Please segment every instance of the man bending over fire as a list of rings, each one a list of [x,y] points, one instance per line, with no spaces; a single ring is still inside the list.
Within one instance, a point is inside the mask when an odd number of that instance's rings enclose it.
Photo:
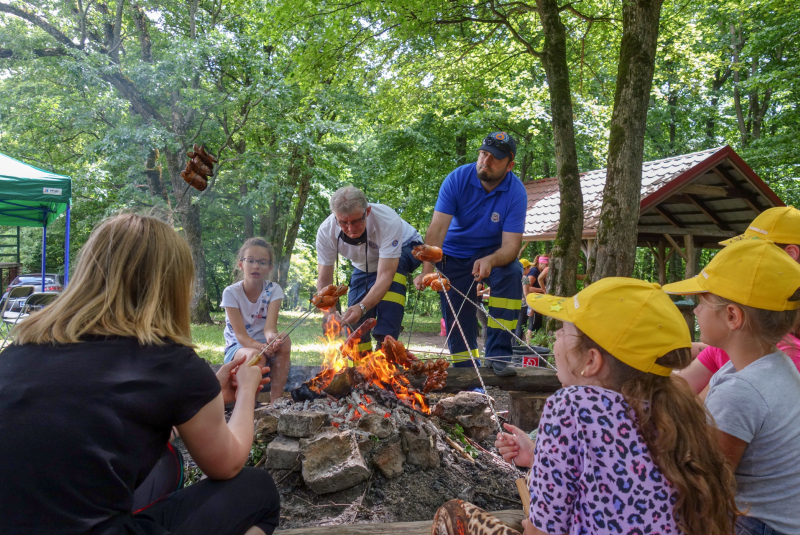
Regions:
[[[422,244],[422,239],[416,230],[387,205],[368,203],[364,193],[351,185],[335,191],[330,200],[331,214],[318,229],[316,240],[318,263],[317,293],[333,282],[334,267],[340,254],[352,262],[354,268],[349,284],[348,307],[339,320],[343,323],[355,327],[368,318],[378,318],[373,333],[379,345],[387,334],[398,338],[405,308],[407,276],[419,266],[420,262],[411,255],[413,246]],[[372,350],[370,334],[362,337],[358,351]],[[325,321],[330,320],[330,313],[326,313]]]
[[[474,302],[478,301],[475,281],[487,280],[491,290],[488,322],[485,355],[493,358],[493,369],[497,375],[515,375],[515,369],[506,365],[512,356],[511,334],[500,326],[498,321],[511,332],[515,330],[522,297],[522,266],[517,259],[521,244],[526,212],[527,196],[520,179],[512,172],[517,143],[506,132],[494,132],[485,138],[479,150],[477,162],[461,166],[448,175],[441,186],[432,219],[426,234],[425,244],[442,248],[444,255],[437,267],[448,277],[452,286],[468,296]],[[441,308],[448,330],[457,329],[447,340],[455,366],[471,366],[470,355],[478,357],[476,309],[470,305],[462,307],[462,297],[451,289],[447,294],[455,311],[459,311],[458,321],[464,331],[468,347],[454,322],[454,316],[444,292],[440,293]],[[423,276],[434,271],[434,264],[425,261],[422,274],[415,279],[415,285],[421,289]]]

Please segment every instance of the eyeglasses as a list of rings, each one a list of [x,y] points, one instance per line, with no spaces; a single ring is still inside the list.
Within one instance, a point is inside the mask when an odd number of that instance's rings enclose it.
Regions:
[[[511,154],[513,159],[514,153],[511,147],[508,143],[504,141],[500,141],[491,136],[486,136],[481,144],[489,146],[494,146],[503,151]]]
[[[366,211],[365,211],[362,217],[359,218],[351,221],[341,221],[337,219],[336,220],[337,223],[340,227],[355,226],[364,221],[365,221],[366,215],[367,215]]]
[[[249,267],[253,267],[257,265],[262,268],[271,267],[272,265],[272,261],[260,260],[256,260],[252,258],[242,258],[241,261]]]

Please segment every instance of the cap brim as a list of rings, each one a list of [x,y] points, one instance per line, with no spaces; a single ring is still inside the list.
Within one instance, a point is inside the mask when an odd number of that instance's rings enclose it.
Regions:
[[[566,301],[572,299],[545,294],[531,293],[526,296],[526,302],[533,310],[545,316],[552,317],[560,321],[573,322],[569,312],[571,308]]]
[[[664,285],[661,289],[668,294],[689,295],[704,293],[709,291],[700,285],[699,275],[692,278],[677,282]]]
[[[721,245],[726,246],[735,243],[744,239],[748,237],[745,233],[740,235],[736,236],[720,242],[717,242]]]
[[[496,159],[501,160],[512,156],[512,153],[503,151],[496,147],[487,145],[482,145],[478,150],[486,151],[492,154]]]

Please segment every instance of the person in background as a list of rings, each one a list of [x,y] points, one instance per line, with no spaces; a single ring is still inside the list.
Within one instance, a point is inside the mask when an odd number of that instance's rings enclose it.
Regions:
[[[74,277],[56,302],[16,326],[14,343],[4,350],[0,370],[0,452],[0,534],[15,535],[38,533],[109,535],[126,534],[271,534],[278,525],[280,509],[279,493],[268,471],[243,467],[250,454],[254,430],[254,399],[268,368],[245,366],[243,355],[221,367],[217,375],[194,351],[191,338],[190,313],[194,267],[189,246],[169,225],[151,217],[129,214],[112,217],[97,227],[81,250]],[[177,426],[186,449],[207,478],[179,491],[179,479],[149,485],[148,480],[166,477],[159,470],[173,426]],[[171,490],[143,502],[137,494],[159,487]],[[223,404],[236,401],[227,423]]]
[[[795,262],[800,262],[800,211],[793,207],[774,207],[766,210],[753,220],[744,234],[722,242],[721,245],[728,245],[747,239],[768,239],[779,245]],[[696,342],[693,346],[697,358],[685,369],[678,372],[703,399],[707,393],[709,381],[714,374],[730,360],[725,350]],[[777,344],[777,348],[791,358],[796,367],[800,370],[800,325],[798,325]]]
[[[737,519],[736,532],[740,534],[763,533],[793,535],[800,534],[800,391],[800,374],[790,358],[775,347],[797,323],[800,313],[800,265],[769,240],[745,239],[729,245],[718,253],[697,277],[663,286],[666,292],[681,295],[699,295],[700,303],[695,309],[702,342],[724,350],[730,359],[711,379],[705,404],[716,423],[719,447],[734,468],[737,484],[737,505],[747,515]]]
[[[708,416],[684,380],[670,377],[673,368],[689,364],[691,339],[684,317],[658,285],[634,279],[610,277],[594,283],[571,298],[531,293],[526,300],[536,311],[563,321],[553,349],[562,389],[547,399],[538,429],[536,445],[521,429],[505,424],[509,433],[499,433],[495,444],[506,461],[533,468],[529,475],[530,506],[523,524],[525,535],[646,533],[724,535],[732,533],[736,511],[733,473],[716,445],[714,430],[707,424]],[[513,535],[517,532],[503,526],[479,507],[454,499],[437,510],[432,529],[434,535],[483,534],[480,528],[492,525],[492,535]]]
[[[526,212],[527,196],[521,181],[512,171],[515,163],[516,141],[506,132],[494,132],[485,138],[479,149],[477,162],[461,166],[449,174],[441,185],[433,216],[425,237],[426,244],[443,248],[444,257],[438,265],[453,287],[448,293],[440,292],[440,304],[450,332],[455,327],[456,315],[464,334],[454,333],[448,338],[449,350],[455,366],[472,366],[471,359],[478,357],[478,323],[474,306],[460,307],[464,300],[455,288],[474,302],[478,301],[474,282],[486,281],[492,287],[488,313],[492,318],[488,323],[484,356],[491,359],[494,372],[499,375],[516,375],[516,370],[509,364],[512,358],[512,334],[516,328],[522,297],[521,279],[522,267],[517,258],[521,244]],[[423,276],[434,271],[434,264],[424,262],[422,274],[415,279],[416,288],[422,289]]]
[[[271,381],[270,400],[274,404],[282,398],[291,364],[291,342],[288,338],[278,339],[278,319],[284,293],[276,282],[269,280],[274,268],[274,252],[272,246],[263,238],[256,237],[246,240],[237,253],[236,258],[237,270],[233,273],[239,280],[224,289],[220,305],[225,309],[226,322],[223,334],[225,339],[224,363],[228,363],[241,356],[248,362],[262,351],[261,366],[269,362]]]

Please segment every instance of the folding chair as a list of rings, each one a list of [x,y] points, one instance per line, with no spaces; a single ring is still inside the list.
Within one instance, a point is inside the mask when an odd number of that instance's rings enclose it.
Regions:
[[[16,313],[11,313],[9,312],[18,299],[21,298],[27,297],[34,293],[34,286],[26,285],[18,286],[9,290],[8,295],[0,310],[0,319],[4,320],[0,324],[7,334],[10,329],[10,323],[5,323],[6,315],[8,313],[11,315],[7,318],[12,321],[16,318]]]
[[[19,313],[9,312],[4,313],[3,318],[3,322],[6,326],[7,330],[1,347],[5,347],[11,332],[16,324],[20,321],[22,321],[34,311],[42,309],[56,299],[61,294],[53,292],[41,292],[30,294]]]

